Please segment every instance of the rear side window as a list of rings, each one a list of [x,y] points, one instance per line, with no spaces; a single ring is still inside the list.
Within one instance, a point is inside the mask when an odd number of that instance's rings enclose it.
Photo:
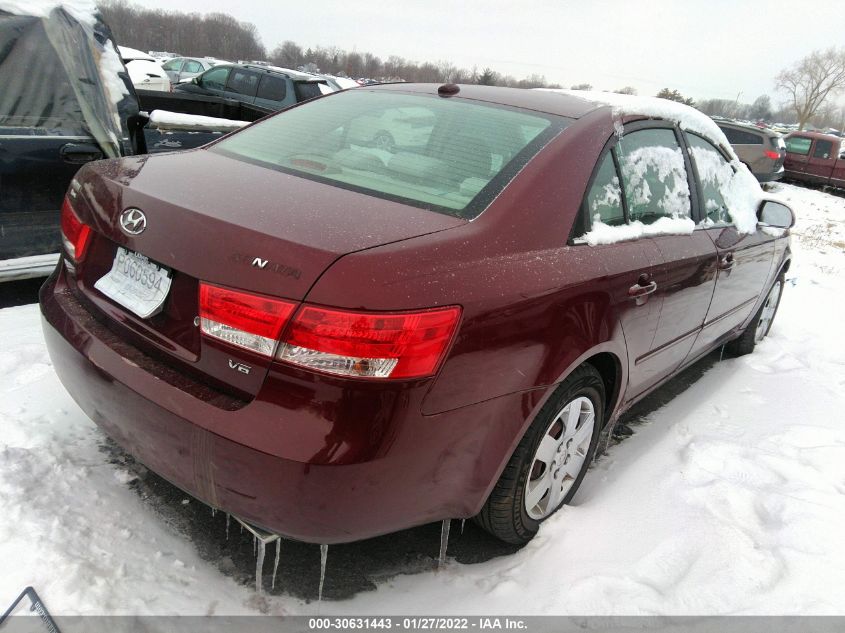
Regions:
[[[465,218],[475,218],[544,144],[568,125],[571,120],[562,117],[462,100],[382,90],[351,90],[337,93],[286,111],[231,135],[207,150],[320,182]],[[397,110],[409,116],[396,118],[390,115]],[[386,140],[381,131],[381,123],[392,138]]]
[[[285,99],[287,88],[285,79],[281,77],[267,74],[262,77],[258,89],[257,98],[275,101],[282,101]]]
[[[656,128],[635,131],[624,136],[616,147],[622,178],[622,184],[630,220],[650,224],[662,217],[689,217],[691,210],[689,183],[682,151],[672,129]]]
[[[236,68],[232,70],[226,89],[226,90],[247,96],[255,96],[257,89],[259,76],[254,72]]]
[[[833,145],[832,141],[822,140],[817,140],[813,152],[813,157],[827,159],[832,155]]]
[[[168,71],[179,71],[182,64],[182,60],[177,58],[169,61],[162,65],[163,70]]]
[[[698,135],[691,133],[686,133],[687,140],[701,187],[701,192],[706,220],[705,222],[714,224],[730,222],[727,206],[722,190],[733,178],[733,168],[713,144]]]
[[[322,94],[319,82],[294,82],[294,87],[297,98],[297,102],[300,102],[320,96]]]
[[[592,222],[600,221],[605,224],[613,226],[625,224],[625,220],[622,203],[622,193],[619,180],[616,173],[612,152],[607,152],[596,174],[595,178],[586,198],[587,212]]]
[[[799,137],[789,137],[785,139],[786,148],[787,152],[803,155],[808,155],[812,143],[812,139],[804,137]]]
[[[720,128],[724,133],[730,143],[737,145],[763,145],[763,137],[750,131],[736,129],[734,128],[720,126]]]

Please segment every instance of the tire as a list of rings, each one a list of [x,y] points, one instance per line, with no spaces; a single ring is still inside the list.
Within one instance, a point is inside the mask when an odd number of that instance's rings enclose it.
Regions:
[[[502,541],[518,545],[525,544],[535,536],[541,523],[570,501],[577,491],[595,453],[604,417],[605,386],[602,377],[592,365],[585,364],[575,370],[557,389],[535,418],[518,445],[475,521],[485,530]],[[573,428],[567,428],[570,419],[574,421]],[[574,413],[576,405],[579,414],[576,419]],[[529,502],[540,499],[529,508]],[[565,420],[559,419],[566,412]],[[592,424],[588,432],[586,424]]]
[[[739,337],[729,342],[726,346],[726,350],[731,355],[736,357],[752,353],[758,343],[768,335],[774,320],[782,296],[784,285],[784,273],[781,272],[769,290],[766,299],[752,320]]]

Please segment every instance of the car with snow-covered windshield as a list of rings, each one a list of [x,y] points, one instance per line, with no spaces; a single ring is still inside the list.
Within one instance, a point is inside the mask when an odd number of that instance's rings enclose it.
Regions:
[[[682,370],[724,344],[735,354],[750,353],[771,329],[790,261],[791,209],[764,194],[711,119],[686,106],[662,100],[579,92],[572,94],[481,86],[394,84],[343,91],[290,108],[196,150],[91,163],[78,172],[63,205],[64,256],[40,294],[45,338],[56,373],[83,411],[144,465],[209,505],[278,535],[323,544],[358,540],[437,520],[472,518],[496,537],[512,543],[526,543],[549,517],[573,498],[596,451],[602,450],[621,413]],[[370,147],[348,137],[361,119],[379,119],[396,110],[426,119],[426,139],[404,146]]]

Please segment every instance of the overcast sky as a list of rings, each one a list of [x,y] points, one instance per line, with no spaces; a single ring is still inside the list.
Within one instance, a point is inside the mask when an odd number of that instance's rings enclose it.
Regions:
[[[632,85],[643,95],[650,95],[667,86],[694,98],[728,98],[750,103],[760,94],[769,94],[778,102],[772,83],[777,72],[815,49],[845,45],[845,0],[650,0],[534,0],[530,1],[474,0],[452,3],[439,0],[313,0],[290,2],[260,0],[142,0],[142,6],[206,13],[219,10],[256,25],[268,51],[287,38],[305,47],[321,45],[373,53],[384,59],[393,54],[415,61],[448,60],[461,67],[487,67],[520,78],[536,73],[565,86],[586,82],[603,91]]]

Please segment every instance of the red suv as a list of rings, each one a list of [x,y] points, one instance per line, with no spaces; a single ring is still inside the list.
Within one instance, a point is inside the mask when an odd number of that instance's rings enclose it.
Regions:
[[[519,544],[531,538],[543,520],[572,498],[595,452],[622,411],[695,360],[728,341],[737,353],[750,352],[771,326],[789,263],[790,209],[771,201],[757,209],[753,190],[737,197],[736,164],[717,128],[711,138],[684,123],[619,110],[584,98],[544,92],[477,86],[399,84],[342,92],[292,108],[195,151],[94,162],[80,170],[63,205],[64,255],[40,294],[47,346],[62,382],[87,414],[140,462],[204,502],[286,537],[327,544],[361,539],[432,521],[473,517],[498,538]],[[357,120],[402,108],[426,111],[426,142],[392,151],[348,138]],[[735,207],[753,198],[750,226]]]

